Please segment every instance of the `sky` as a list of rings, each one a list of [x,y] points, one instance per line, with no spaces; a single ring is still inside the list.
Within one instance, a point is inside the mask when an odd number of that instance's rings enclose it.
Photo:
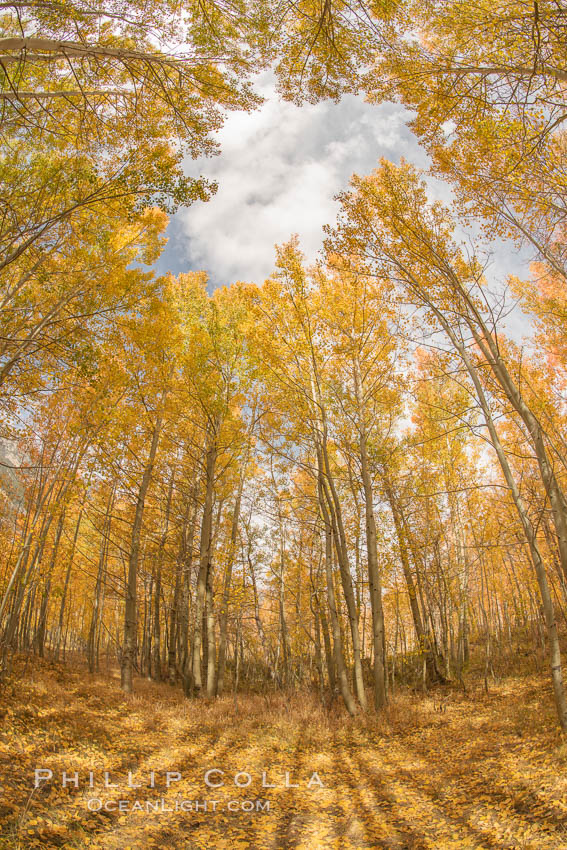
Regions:
[[[155,268],[158,273],[204,270],[208,273],[210,290],[239,280],[261,284],[274,270],[275,245],[285,243],[295,232],[299,235],[301,247],[310,262],[315,260],[324,238],[323,225],[334,223],[339,208],[333,196],[347,187],[352,173],[368,174],[383,156],[397,163],[402,156],[419,167],[428,167],[428,157],[407,125],[409,113],[399,104],[370,105],[360,96],[345,96],[338,104],[328,101],[299,107],[278,99],[272,74],[266,73],[257,78],[256,87],[266,100],[261,108],[250,113],[230,113],[217,136],[221,151],[218,156],[186,162],[187,172],[195,176],[201,174],[218,182],[220,188],[210,201],[179,210],[171,219],[167,232],[169,241]],[[497,285],[501,285],[509,273],[527,274],[527,255],[518,255],[513,246],[499,243],[493,247],[490,274]],[[447,184],[434,180],[430,185],[433,196],[449,202],[452,192]],[[524,329],[523,316],[517,316],[518,330]]]
[[[204,269],[209,273],[212,288],[238,280],[260,283],[274,270],[274,245],[287,241],[294,232],[299,235],[302,248],[309,260],[314,260],[323,240],[323,225],[334,221],[338,208],[333,195],[347,187],[352,173],[366,174],[376,167],[381,156],[397,161],[402,155],[419,165],[427,165],[426,155],[406,126],[406,113],[402,107],[392,104],[373,106],[364,102],[363,97],[345,96],[339,104],[324,102],[300,107],[278,100],[271,75],[265,74],[258,79],[256,87],[267,100],[261,108],[251,113],[231,113],[217,136],[222,154],[186,163],[188,172],[194,175],[202,174],[220,184],[217,193],[208,203],[196,203],[173,216],[168,229],[169,242],[157,266],[159,273]]]

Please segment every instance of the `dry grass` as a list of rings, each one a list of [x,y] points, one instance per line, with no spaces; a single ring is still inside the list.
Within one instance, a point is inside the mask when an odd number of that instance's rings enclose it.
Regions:
[[[505,679],[487,695],[481,683],[466,694],[447,689],[425,696],[400,691],[381,717],[371,713],[351,720],[336,703],[328,712],[313,693],[278,693],[212,700],[187,701],[177,689],[138,679],[134,696],[122,695],[117,680],[43,663],[27,670],[26,679],[13,678],[3,692],[0,744],[0,802],[1,848],[54,847],[124,850],[128,848],[256,848],[264,850],[320,848],[433,848],[440,850],[475,848],[530,848],[540,850],[567,848],[566,745],[557,731],[547,682],[536,676]],[[94,797],[109,800],[164,799],[169,806],[176,800],[220,800],[216,811],[127,812],[89,812],[88,800]],[[204,771],[212,766],[225,770],[226,786],[213,791],[204,784]],[[270,800],[270,811],[228,811],[227,803]],[[54,781],[34,791],[35,767],[52,769]],[[79,772],[80,787],[61,788],[61,771]],[[240,769],[252,775],[250,787],[236,788],[232,779]],[[182,772],[183,781],[165,787],[166,770]],[[101,788],[103,770],[122,787]],[[305,787],[313,771],[317,772],[325,787]],[[128,770],[143,788],[126,788]],[[262,788],[263,770],[277,788]],[[88,770],[95,771],[95,789],[88,788]],[[148,787],[150,770],[156,771],[156,788]],[[285,788],[285,771],[299,787]]]

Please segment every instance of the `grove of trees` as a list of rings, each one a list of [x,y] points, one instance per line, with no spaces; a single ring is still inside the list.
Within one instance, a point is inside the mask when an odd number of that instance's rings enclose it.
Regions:
[[[338,695],[350,714],[382,708],[402,682],[424,689],[450,681],[466,688],[466,672],[476,665],[487,685],[518,651],[546,667],[561,729],[567,730],[567,700],[561,667],[567,629],[567,135],[567,10],[562,0],[357,0],[199,1],[5,0],[0,11],[0,675],[6,675],[18,651],[87,661],[91,673],[118,664],[124,691],[132,692],[134,673],[181,686],[189,698],[251,688],[315,687],[327,703]],[[370,175],[352,177],[316,265],[307,264],[296,236],[277,249],[272,276],[263,283],[230,282],[209,294],[205,271],[157,277],[150,269],[164,246],[168,216],[180,206],[206,201],[217,186],[191,174],[191,160],[215,151],[214,135],[226,111],[257,108],[254,74],[273,66],[281,96],[299,104],[359,91],[373,103],[395,100],[407,106],[412,129],[430,156],[430,172],[382,160]],[[505,285],[494,279],[488,250],[501,238],[533,257],[528,276],[518,260]],[[431,175],[450,185],[454,202],[445,205],[431,197]],[[533,335],[520,344],[513,317],[522,310],[531,317]]]

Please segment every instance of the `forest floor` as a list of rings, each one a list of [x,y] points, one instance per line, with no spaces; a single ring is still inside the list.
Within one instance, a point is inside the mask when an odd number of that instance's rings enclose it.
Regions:
[[[484,691],[483,687],[440,691],[428,696],[400,692],[383,717],[350,718],[337,707],[328,713],[311,694],[253,696],[187,701],[177,689],[138,679],[134,696],[121,694],[118,680],[35,661],[23,678],[9,680],[0,698],[0,848],[98,848],[104,850],[163,848],[170,850],[308,850],[334,848],[435,848],[532,848],[538,850],[567,848],[567,746],[557,731],[547,680],[538,676],[508,678]],[[34,770],[52,770],[53,778],[34,789]],[[225,772],[209,774],[209,781],[225,781],[221,788],[206,787],[203,774],[214,767]],[[238,770],[250,774],[250,784],[239,788],[233,783]],[[62,786],[62,770],[80,783]],[[107,779],[118,787],[103,788],[103,771],[109,771]],[[128,770],[133,781],[142,787],[128,789]],[[237,782],[249,782],[246,774],[237,777]],[[94,787],[88,787],[91,769]]]

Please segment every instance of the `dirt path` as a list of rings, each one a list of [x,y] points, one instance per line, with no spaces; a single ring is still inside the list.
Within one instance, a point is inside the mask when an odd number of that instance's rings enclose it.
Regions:
[[[525,848],[557,850],[567,847],[567,750],[556,731],[546,683],[536,678],[506,681],[490,694],[448,694],[425,699],[406,695],[397,697],[386,718],[349,719],[338,712],[327,715],[309,695],[241,698],[237,712],[231,697],[211,702],[188,702],[170,687],[137,681],[137,695],[125,698],[114,681],[81,673],[64,673],[46,665],[31,681],[9,685],[3,696],[0,742],[0,848],[98,848],[106,850],[176,849],[309,850],[316,848],[429,848],[437,850],[480,848]],[[34,769],[52,771],[52,778],[34,791]],[[104,788],[104,771],[115,787]]]

